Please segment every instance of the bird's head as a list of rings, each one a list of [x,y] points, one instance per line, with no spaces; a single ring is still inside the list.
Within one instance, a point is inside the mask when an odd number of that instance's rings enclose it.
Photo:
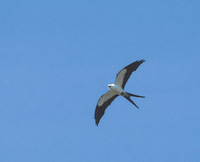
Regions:
[[[115,85],[113,84],[108,84],[108,87],[109,89]]]

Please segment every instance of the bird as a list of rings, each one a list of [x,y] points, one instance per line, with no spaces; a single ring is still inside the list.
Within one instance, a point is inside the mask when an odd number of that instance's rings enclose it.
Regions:
[[[128,80],[132,73],[132,72],[136,71],[139,66],[146,61],[143,59],[139,61],[138,60],[128,65],[121,70],[120,70],[116,76],[116,79],[114,84],[108,84],[108,91],[100,97],[97,103],[94,116],[97,127],[101,119],[104,114],[106,109],[112,102],[115,98],[121,95],[134,105],[135,107],[139,109],[139,107],[132,101],[130,97],[132,96],[135,97],[145,98],[145,96],[142,96],[129,93],[124,90],[124,88]]]

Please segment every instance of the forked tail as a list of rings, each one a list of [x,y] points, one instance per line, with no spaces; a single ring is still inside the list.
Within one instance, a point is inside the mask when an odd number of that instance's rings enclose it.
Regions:
[[[144,96],[142,96],[133,94],[126,92],[129,96],[137,97],[144,98],[146,97]]]
[[[130,99],[130,95],[129,97],[125,96],[123,96],[135,106],[139,109],[139,107]]]

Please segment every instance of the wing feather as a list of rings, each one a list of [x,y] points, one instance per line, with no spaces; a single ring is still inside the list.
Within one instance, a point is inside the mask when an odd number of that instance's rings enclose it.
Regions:
[[[133,72],[137,70],[137,68],[146,60],[142,59],[144,60],[136,61],[130,64],[124,68],[118,73],[116,77],[115,84],[120,85],[123,89],[125,86],[125,85],[129,78],[132,73]]]
[[[104,114],[106,109],[111,103],[118,95],[109,90],[108,92],[102,95],[98,101],[95,112],[95,118],[97,127],[100,120]]]

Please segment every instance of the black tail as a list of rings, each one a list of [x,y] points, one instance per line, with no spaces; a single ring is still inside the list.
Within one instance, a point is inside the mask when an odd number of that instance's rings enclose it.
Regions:
[[[129,96],[137,97],[144,98],[145,98],[145,96],[141,96],[133,94],[126,92]]]
[[[130,98],[130,97],[131,96],[127,97],[123,96],[134,105],[139,109],[139,108]]]

